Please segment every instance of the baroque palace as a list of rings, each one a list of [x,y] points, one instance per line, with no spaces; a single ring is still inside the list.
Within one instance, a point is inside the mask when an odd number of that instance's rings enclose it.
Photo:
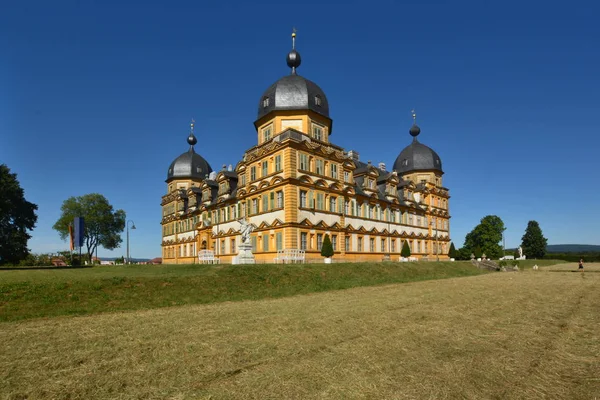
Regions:
[[[449,193],[442,183],[442,163],[437,153],[417,140],[420,130],[415,121],[409,131],[413,141],[400,152],[389,172],[384,164],[374,165],[360,161],[357,151],[348,151],[330,142],[332,127],[327,96],[317,84],[297,74],[302,59],[293,45],[286,61],[292,72],[266,89],[259,101],[256,121],[257,145],[247,150],[237,166],[214,171],[205,159],[195,152],[194,123],[187,139],[190,148],[172,162],[167,173],[167,194],[162,197],[162,263],[195,263],[199,249],[213,250],[222,262],[232,262],[241,244],[239,219],[245,219],[255,228],[250,237],[256,262],[273,262],[279,249],[304,249],[307,260],[322,260],[320,249],[325,235],[329,234],[335,252],[334,259],[348,261],[380,261],[384,259],[398,260],[404,242],[408,242],[413,257],[421,259],[446,259],[449,247]]]

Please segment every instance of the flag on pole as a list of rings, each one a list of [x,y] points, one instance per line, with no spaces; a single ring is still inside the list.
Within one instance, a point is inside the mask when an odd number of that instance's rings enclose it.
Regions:
[[[74,249],[74,234],[73,227],[70,223],[69,225],[69,229],[70,245],[70,250],[73,251]]]

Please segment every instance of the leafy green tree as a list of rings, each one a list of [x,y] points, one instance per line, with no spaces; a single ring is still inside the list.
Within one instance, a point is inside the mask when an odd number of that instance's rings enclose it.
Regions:
[[[328,258],[332,257],[334,254],[332,243],[328,234],[325,234],[321,249],[321,256]]]
[[[505,229],[503,221],[498,217],[494,215],[489,215],[481,219],[480,224],[475,227],[471,232],[466,235],[464,247],[470,249],[474,252],[477,247],[490,258],[495,259],[501,257],[503,252],[500,243],[502,239],[502,234]]]
[[[26,200],[24,196],[24,190],[22,189],[15,173],[11,173],[9,168],[4,164],[0,164],[0,265],[8,263],[16,264],[25,259],[29,253],[27,246],[27,242],[32,237],[27,233],[34,228],[37,221],[37,216],[35,212],[38,206]]]
[[[404,241],[401,252],[401,256],[405,258],[407,258],[411,256],[411,252],[410,247],[408,243],[408,241]]]
[[[454,258],[457,259],[458,257],[457,251],[452,241],[451,244],[448,254],[448,255],[450,258]]]
[[[457,259],[460,260],[470,260],[471,250],[465,247],[461,247],[457,252]]]
[[[525,232],[522,238],[522,246],[524,255],[530,258],[543,258],[546,252],[547,242],[547,238],[544,237],[541,229],[538,222],[534,220],[529,221]]]
[[[473,251],[473,253],[476,259],[482,258],[483,252],[479,246],[477,246]]]
[[[88,259],[90,260],[96,249],[99,245],[108,250],[116,249],[122,241],[120,234],[125,228],[126,215],[124,210],[120,210],[114,211],[112,206],[104,196],[96,193],[92,193],[77,197],[71,197],[64,201],[61,207],[61,216],[53,227],[59,234],[62,240],[66,240],[69,236],[69,226],[73,221],[75,217],[82,217],[85,219],[84,228],[84,244],[87,250]]]

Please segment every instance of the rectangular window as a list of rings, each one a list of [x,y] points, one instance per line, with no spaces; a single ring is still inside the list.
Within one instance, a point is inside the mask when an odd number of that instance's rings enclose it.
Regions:
[[[320,175],[323,175],[324,173],[324,161],[322,160],[317,159],[316,162],[316,173]]]
[[[274,192],[271,192],[270,195],[270,208],[272,211],[275,207],[275,196]]]
[[[337,251],[337,235],[332,235],[331,239],[332,243],[332,247],[334,251]]]
[[[262,164],[262,177],[266,177],[268,174],[268,161],[263,161]]]
[[[329,211],[332,212],[336,212],[336,200],[338,200],[334,197],[330,197],[330,207]]]
[[[370,244],[369,242],[370,248],[370,252],[375,252],[375,242],[374,238],[370,238]]]
[[[317,234],[317,250],[319,250],[319,252],[322,248],[323,238],[323,234]]]
[[[281,155],[277,155],[276,157],[275,155],[275,172],[278,172],[282,170],[281,163]]]
[[[394,239],[392,240],[391,241],[391,252],[395,252],[396,251],[395,248],[396,240]]]
[[[363,238],[361,237],[358,238],[358,242],[357,245],[358,243],[357,249],[359,252],[362,251],[363,245]]]
[[[268,252],[269,250],[269,236],[268,234],[264,234],[262,238],[263,250],[264,252]]]
[[[316,208],[319,210],[323,210],[325,209],[324,204],[324,194],[322,193],[317,193],[317,198],[316,196],[317,202]]]
[[[386,250],[386,246],[385,239],[382,238],[380,241],[381,249],[382,252],[385,252]]]
[[[337,166],[336,164],[331,164],[331,177],[335,179],[339,178],[338,177],[338,173]]]
[[[317,140],[323,140],[323,129],[321,126],[314,124],[312,126],[312,131],[313,137]]]
[[[250,179],[251,181],[255,181],[256,179],[256,167],[254,166],[252,166],[250,170]]]
[[[263,129],[263,142],[266,142],[270,140],[272,136],[272,127],[270,126],[268,127]]]
[[[268,194],[267,196],[266,194],[262,196],[262,211],[265,212],[268,210]]]
[[[302,232],[300,235],[300,249],[305,250],[307,249],[307,234],[306,232]]]
[[[252,214],[254,214],[258,213],[258,199],[254,198],[256,199],[252,199]]]
[[[344,171],[344,182],[349,183],[350,183],[350,172],[348,171]]]
[[[220,254],[225,254],[226,248],[226,241],[223,239],[220,244],[221,246]]]
[[[307,208],[308,207],[307,202],[307,192],[301,190],[300,193],[300,207],[305,208]]]
[[[230,243],[231,251],[232,254],[235,254],[236,250],[236,241],[235,239],[231,239]]]
[[[244,172],[241,176],[241,186],[245,186],[246,184],[246,176]]]
[[[276,235],[276,250],[282,250],[283,248],[283,241],[282,232],[277,232]]]
[[[283,191],[278,191],[277,194],[277,208],[283,208]]]
[[[251,236],[251,239],[252,251],[255,252],[257,251],[257,236]]]
[[[309,169],[309,162],[308,155],[304,154],[300,154],[299,157],[299,169],[301,170],[308,171]]]
[[[345,251],[348,252],[350,251],[350,240],[351,240],[349,236],[346,236],[344,240],[345,240]]]

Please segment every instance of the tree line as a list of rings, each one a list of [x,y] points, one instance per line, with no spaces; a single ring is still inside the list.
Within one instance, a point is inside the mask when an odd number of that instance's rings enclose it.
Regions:
[[[492,259],[498,259],[506,255],[504,250],[500,244],[502,240],[504,231],[506,229],[502,219],[495,215],[488,215],[481,219],[479,224],[470,232],[466,235],[463,247],[457,250],[452,242],[447,256],[459,260],[470,260],[472,257],[477,258],[486,257]],[[538,222],[532,219],[528,224],[524,234],[521,239],[521,246],[523,250],[523,254],[530,258],[539,259],[544,258],[546,252],[547,240],[544,236]],[[516,251],[512,254],[516,259],[519,255]]]

